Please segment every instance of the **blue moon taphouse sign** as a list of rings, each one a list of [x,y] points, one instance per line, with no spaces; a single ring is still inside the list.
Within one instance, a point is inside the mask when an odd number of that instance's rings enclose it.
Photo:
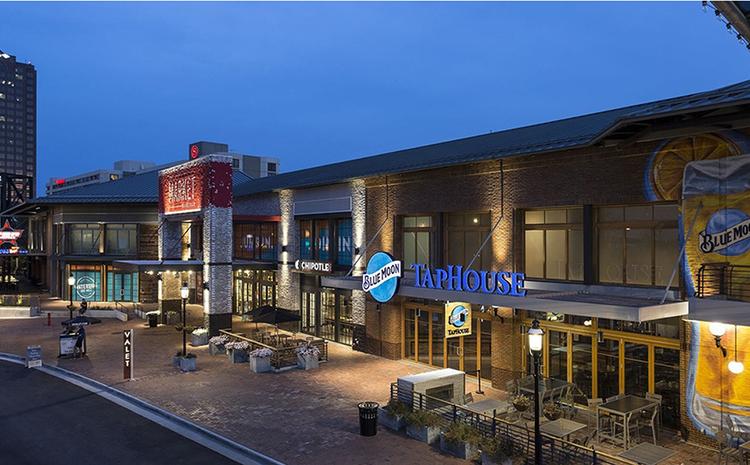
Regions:
[[[402,275],[402,262],[394,259],[390,254],[381,251],[374,254],[367,263],[366,273],[362,278],[362,287],[363,291],[368,292],[377,301],[383,303],[387,302],[392,299],[398,290],[399,281]]]

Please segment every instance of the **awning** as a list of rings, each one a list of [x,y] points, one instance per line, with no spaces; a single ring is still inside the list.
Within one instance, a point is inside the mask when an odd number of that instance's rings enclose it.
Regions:
[[[159,272],[168,271],[200,271],[204,263],[200,260],[113,260],[113,265],[144,272],[147,271]]]
[[[730,325],[750,326],[750,302],[729,300],[719,297],[712,297],[708,298],[693,298],[689,299],[689,313],[686,319],[692,321],[719,322]]]
[[[487,294],[416,287],[413,281],[405,277],[399,288],[398,295],[408,297],[442,301],[461,301],[479,305],[516,308],[533,311],[559,313],[578,316],[605,318],[624,321],[641,322],[688,315],[688,301],[667,301],[661,304],[656,292],[644,293],[640,297],[634,289],[606,286],[591,286],[562,283],[546,284],[537,286],[531,282],[526,282],[527,295],[522,297],[494,294]],[[361,277],[321,277],[321,286],[356,290],[361,290]],[[658,291],[663,294],[663,290]]]

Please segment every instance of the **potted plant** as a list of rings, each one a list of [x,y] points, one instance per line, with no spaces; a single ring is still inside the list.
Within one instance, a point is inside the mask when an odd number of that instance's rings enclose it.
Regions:
[[[234,342],[227,342],[225,345],[229,358],[232,363],[244,363],[248,361],[248,352],[249,346],[248,342],[244,341],[236,341]]]
[[[511,402],[515,409],[520,412],[524,412],[529,408],[531,404],[531,400],[527,396],[522,394],[518,394],[512,398]]]
[[[204,328],[196,328],[191,334],[191,346],[203,346],[208,344],[208,329]]]
[[[406,417],[407,428],[406,426],[407,435],[413,438],[429,444],[433,444],[439,440],[441,431],[440,427],[441,417],[436,413],[425,410],[418,410],[408,414]]]
[[[482,465],[513,465],[514,451],[512,441],[495,438],[486,438],[480,442],[480,448],[481,452],[480,456]]]
[[[257,373],[268,372],[272,370],[271,363],[271,356],[273,355],[273,351],[268,348],[260,348],[254,350],[249,353],[249,357],[250,367],[253,372]]]
[[[385,407],[380,407],[378,412],[379,422],[388,428],[394,431],[401,431],[406,425],[406,415],[410,412],[410,408],[402,402],[396,399],[391,399]]]
[[[181,371],[186,372],[196,371],[196,364],[197,356],[192,353],[187,353],[185,357],[180,356],[179,367]]]
[[[298,362],[297,364],[299,368],[306,370],[315,369],[319,367],[319,360],[320,352],[319,348],[312,344],[307,343],[298,347],[296,351]]]
[[[562,416],[563,412],[559,405],[554,402],[546,402],[543,407],[543,414],[548,420],[553,421],[558,419]]]
[[[479,455],[479,445],[481,438],[480,433],[474,428],[463,422],[453,422],[440,436],[440,449],[449,454],[465,460],[470,460]]]
[[[229,338],[224,335],[218,335],[210,338],[209,343],[209,351],[211,355],[221,354],[225,354],[225,346],[228,341],[229,343]]]

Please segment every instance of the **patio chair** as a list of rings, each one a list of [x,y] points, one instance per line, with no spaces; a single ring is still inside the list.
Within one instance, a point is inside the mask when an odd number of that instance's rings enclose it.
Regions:
[[[662,423],[661,412],[663,397],[661,394],[659,394],[647,392],[645,396],[646,399],[649,400],[656,401],[658,404],[658,412],[659,412],[657,416],[659,427]]]
[[[573,385],[565,387],[558,401],[558,404],[562,410],[564,418],[573,420],[575,417],[578,411],[575,405],[573,393]]]
[[[473,395],[472,393],[468,393],[464,395],[464,405],[473,403],[474,401]]]
[[[613,396],[612,396],[605,399],[605,403],[608,402],[610,402],[621,399],[622,398],[626,396],[622,394],[618,394]]]
[[[511,397],[517,394],[518,388],[517,380],[513,379],[514,380],[507,381],[506,384],[506,393],[507,391],[509,397]]]
[[[729,464],[730,460],[734,463],[745,464],[745,458],[743,452],[739,447],[738,438],[734,437],[729,429],[725,427],[724,429],[716,432],[716,438],[719,443],[720,449],[720,456],[725,464]]]
[[[603,403],[603,400],[600,398],[594,398],[590,399],[587,399],[588,413],[587,424],[590,429],[592,428],[591,423],[592,419],[596,419],[597,411],[597,407]],[[600,416],[603,418],[605,423],[609,423],[609,416],[606,412],[602,412]]]

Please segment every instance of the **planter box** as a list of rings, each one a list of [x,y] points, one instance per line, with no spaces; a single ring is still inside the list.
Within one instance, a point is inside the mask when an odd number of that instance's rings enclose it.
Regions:
[[[191,345],[194,346],[203,346],[208,344],[208,333],[206,333],[202,335],[196,335],[191,333]]]
[[[412,425],[407,425],[406,430],[408,436],[431,445],[439,441],[440,439],[441,431],[439,427],[420,427]]]
[[[211,355],[224,354],[226,351],[224,345],[217,345],[213,343],[209,343],[209,351]]]
[[[272,370],[271,364],[270,357],[249,357],[250,368],[252,372],[259,373],[268,372]]]
[[[316,369],[319,368],[319,361],[317,356],[306,356],[298,355],[298,362],[297,364],[299,368],[306,370]]]
[[[178,368],[180,367],[180,361],[182,358],[182,356],[180,355],[175,355],[174,357],[173,355],[172,363],[173,367]]]
[[[390,429],[394,431],[400,431],[404,429],[406,425],[405,416],[394,416],[390,414],[382,408],[378,408],[378,419],[379,423]]]
[[[228,353],[230,362],[235,363],[244,363],[248,362],[248,352],[245,350],[240,350],[230,349]]]
[[[490,457],[482,451],[481,456],[481,465],[513,465],[513,458],[505,458],[500,460],[494,459]]]
[[[180,370],[184,372],[189,372],[196,371],[196,362],[197,358],[193,357],[187,358],[180,357]]]
[[[440,434],[440,447],[441,451],[465,460],[470,460],[479,454],[479,450],[477,446],[465,442],[453,443],[446,440],[444,435]]]

